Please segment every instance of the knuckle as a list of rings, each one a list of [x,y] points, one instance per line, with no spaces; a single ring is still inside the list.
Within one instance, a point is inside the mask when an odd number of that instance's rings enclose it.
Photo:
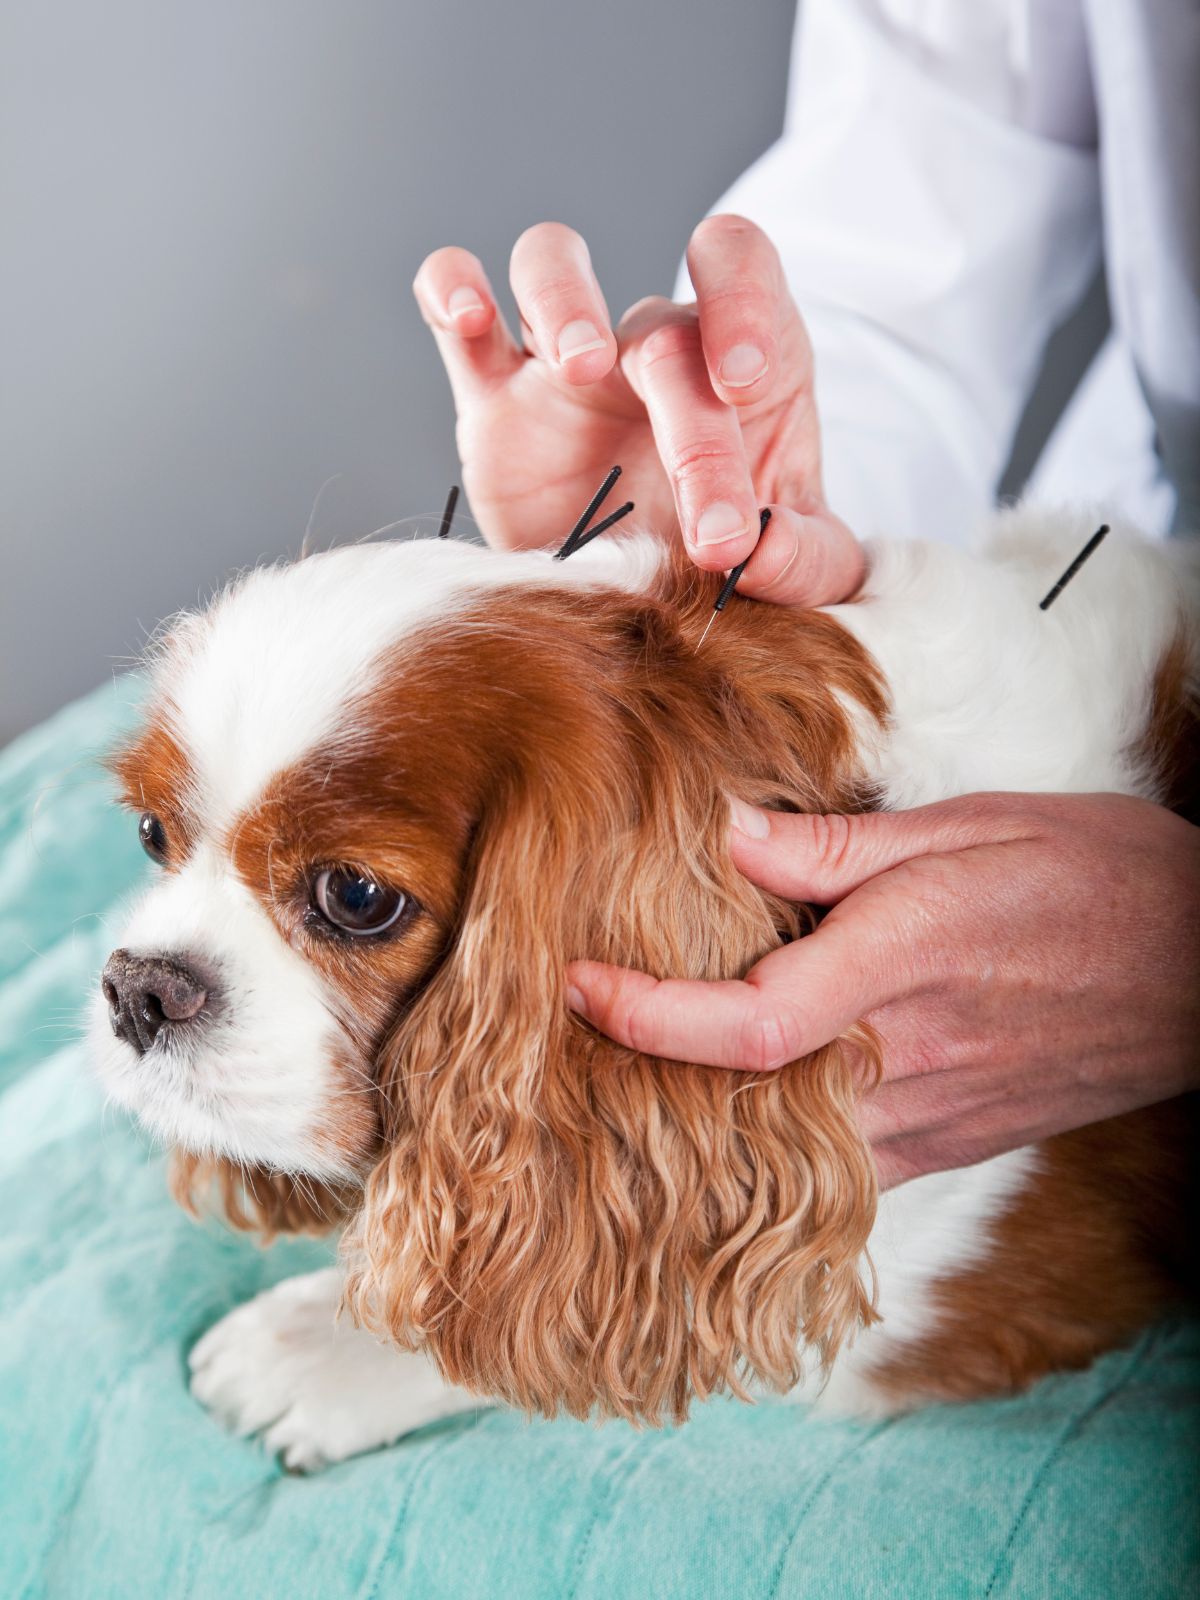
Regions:
[[[529,286],[521,296],[522,311],[531,312],[544,320],[559,319],[577,309],[584,315],[595,316],[589,306],[580,306],[581,286],[578,276],[567,273],[557,273],[540,277],[536,283]]]
[[[735,457],[725,440],[694,437],[666,447],[662,455],[663,464],[671,481],[686,487],[701,480],[707,483],[724,477],[727,469],[732,470],[735,465]]]
[[[640,360],[643,368],[650,369],[664,362],[688,359],[696,355],[700,348],[700,335],[698,323],[694,318],[684,319],[680,318],[662,323],[646,332],[641,342]]]
[[[850,817],[839,813],[819,814],[807,816],[806,822],[810,837],[809,842],[810,849],[820,863],[836,872],[847,865],[854,837],[854,824]]]
[[[767,284],[745,276],[738,281],[719,283],[705,290],[703,297],[705,312],[720,311],[722,322],[743,327],[761,341],[766,338],[770,318],[768,300],[769,290]]]
[[[654,1033],[651,1007],[654,989],[648,993],[619,999],[614,1021],[618,1033],[636,1053],[653,1054]]]
[[[747,1070],[762,1072],[774,1070],[787,1063],[794,1053],[792,1030],[783,1016],[777,1010],[753,1013],[742,1026],[736,1052],[739,1065]]]

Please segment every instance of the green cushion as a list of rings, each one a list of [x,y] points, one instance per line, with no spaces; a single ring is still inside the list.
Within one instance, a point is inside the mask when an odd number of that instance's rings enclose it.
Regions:
[[[81,1005],[112,942],[104,916],[147,872],[131,822],[107,803],[108,784],[91,757],[125,721],[134,680],[124,680],[71,707],[0,754],[0,1597],[154,1597],[286,1596],[554,1600],[590,1597],[1021,1597],[1165,1597],[1200,1592],[1198,1533],[1200,1334],[1186,1322],[1157,1328],[1085,1373],[1048,1381],[1021,1399],[927,1412],[875,1425],[813,1420],[800,1405],[710,1403],[683,1428],[641,1433],[621,1424],[531,1423],[499,1411],[457,1420],[311,1478],[284,1475],[255,1442],[228,1437],[189,1397],[184,1357],[195,1338],[233,1305],[277,1278],[328,1259],[327,1246],[286,1242],[264,1253],[251,1240],[187,1220],[167,1198],[162,1160],[116,1111],[106,1113],[77,1033]]]

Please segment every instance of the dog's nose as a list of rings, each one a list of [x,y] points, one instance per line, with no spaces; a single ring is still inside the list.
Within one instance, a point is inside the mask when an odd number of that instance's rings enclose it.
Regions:
[[[113,1031],[142,1055],[151,1047],[163,1028],[195,1018],[203,1009],[209,997],[205,984],[181,961],[161,956],[141,956],[119,949],[112,953],[103,971],[101,987],[109,1006]]]

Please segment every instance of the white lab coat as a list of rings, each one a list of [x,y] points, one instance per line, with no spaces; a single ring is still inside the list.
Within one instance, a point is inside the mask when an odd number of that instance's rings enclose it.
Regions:
[[[1200,0],[801,0],[785,133],[718,204],[754,218],[775,241],[814,342],[828,501],[861,535],[926,536],[959,544],[971,538],[988,511],[1049,335],[1085,292],[1103,253],[1115,326],[1039,462],[1029,492],[1125,512],[1151,531],[1196,531],[1200,505]]]

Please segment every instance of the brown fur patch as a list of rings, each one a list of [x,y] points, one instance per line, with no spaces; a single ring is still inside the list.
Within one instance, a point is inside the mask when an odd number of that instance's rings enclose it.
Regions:
[[[1191,1297],[1195,1290],[1194,1202],[1195,1103],[1189,1096],[1053,1138],[1039,1148],[1039,1167],[994,1226],[986,1258],[947,1279],[935,1290],[936,1326],[872,1373],[880,1390],[898,1404],[969,1398],[1022,1389],[1049,1372],[1085,1367],[1101,1352],[1120,1345],[1158,1315]]]
[[[178,865],[195,845],[198,829],[191,801],[192,776],[189,761],[170,725],[171,709],[167,704],[155,705],[139,734],[116,751],[106,763],[118,782],[121,802],[134,812],[152,811],[165,827],[169,846],[165,864],[169,870]]]

